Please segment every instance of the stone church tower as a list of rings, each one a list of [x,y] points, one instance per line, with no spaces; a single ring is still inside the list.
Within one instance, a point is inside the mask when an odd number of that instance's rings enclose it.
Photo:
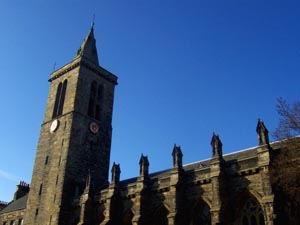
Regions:
[[[30,191],[27,203],[24,225],[42,225],[46,224],[57,225],[69,224],[70,218],[75,216],[71,211],[74,199],[78,199],[86,190],[87,182],[90,192],[97,192],[108,185],[108,178],[111,142],[112,128],[111,124],[112,120],[114,89],[117,82],[117,77],[103,68],[99,66],[96,43],[92,26],[79,49],[74,59],[69,63],[51,74],[49,81],[51,84],[44,119],[41,128],[40,135],[33,172]]]

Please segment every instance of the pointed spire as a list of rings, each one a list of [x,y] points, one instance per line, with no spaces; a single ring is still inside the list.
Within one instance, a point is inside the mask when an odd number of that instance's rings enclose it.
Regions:
[[[99,65],[97,50],[96,45],[96,41],[94,37],[94,21],[93,21],[89,32],[85,38],[82,44],[78,50],[76,55],[75,58],[78,57],[86,58],[87,59],[93,63],[97,65]]]
[[[111,172],[112,174],[111,182],[115,184],[118,184],[120,180],[120,175],[121,171],[120,168],[120,164],[115,164],[115,163],[114,161]]]
[[[216,135],[213,131],[213,134],[211,142],[212,149],[213,155],[213,157],[217,157],[222,158],[222,143],[218,135]]]
[[[149,173],[149,164],[148,157],[143,155],[142,153],[139,163],[140,167],[140,176],[143,177],[148,177]]]
[[[256,131],[258,135],[258,139],[259,145],[263,145],[267,144],[268,146],[269,142],[268,130],[265,126],[263,121],[259,119],[258,118],[257,128],[256,126]]]
[[[93,14],[93,18],[91,26],[91,28],[93,28],[95,23],[95,14]]]
[[[180,146],[177,146],[175,143],[174,146],[172,153],[173,161],[173,167],[180,168],[182,168],[182,158],[183,156]]]

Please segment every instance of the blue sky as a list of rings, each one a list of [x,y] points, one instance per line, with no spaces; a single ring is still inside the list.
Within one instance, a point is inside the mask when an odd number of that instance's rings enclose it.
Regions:
[[[223,153],[228,153],[257,145],[256,124],[258,118],[262,118],[272,133],[278,122],[276,110],[276,99],[281,96],[292,102],[299,100],[300,24],[300,1],[222,0],[189,0],[185,1],[173,0],[134,0],[118,1],[114,0],[22,1],[5,1],[0,2],[0,74],[1,78],[0,99],[1,104],[0,117],[1,154],[0,161],[0,200],[10,201],[20,179],[30,183],[40,126],[43,118],[49,87],[48,79],[51,72],[69,62],[73,57],[90,27],[93,16],[95,13],[95,34],[100,64],[119,77],[119,84],[116,88],[113,121],[113,138],[111,160],[121,164],[121,178],[124,179],[138,175],[138,163],[141,153],[148,155],[150,163],[150,173],[171,167],[171,153],[174,144],[180,145],[183,151],[185,164],[211,157],[210,141],[213,132],[219,134],[223,144]]]

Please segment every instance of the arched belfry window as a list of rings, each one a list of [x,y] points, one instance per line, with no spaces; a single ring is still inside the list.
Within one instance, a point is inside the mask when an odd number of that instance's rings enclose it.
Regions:
[[[95,81],[93,81],[91,85],[90,94],[89,102],[88,111],[88,115],[91,117],[95,117],[95,106],[97,91],[97,82]]]
[[[66,91],[67,85],[68,80],[64,80],[64,83],[60,82],[57,88],[56,97],[53,112],[52,118],[58,117],[58,116],[62,115],[63,109],[65,98]]]
[[[103,85],[99,85],[98,90],[97,96],[96,107],[95,119],[100,120],[101,115],[102,111],[103,101],[104,88]]]
[[[52,118],[55,118],[57,116],[57,112],[59,101],[59,100],[61,93],[62,83],[59,83],[58,87],[57,88],[56,97],[54,106]]]
[[[62,90],[60,98],[58,110],[58,115],[56,116],[62,115],[63,109],[65,98],[66,90],[68,81],[66,79],[63,83]]]
[[[88,115],[91,117],[95,118],[96,120],[100,120],[101,115],[102,111],[103,103],[104,89],[103,85],[100,85],[98,86],[96,81],[93,81],[91,85],[89,102],[88,111]]]

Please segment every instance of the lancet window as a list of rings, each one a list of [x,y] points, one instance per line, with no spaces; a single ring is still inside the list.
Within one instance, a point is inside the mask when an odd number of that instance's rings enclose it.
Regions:
[[[103,85],[97,85],[97,81],[93,81],[91,85],[89,102],[88,111],[88,115],[93,118],[97,120],[100,120],[101,116],[103,103],[104,89]]]
[[[66,92],[67,84],[68,81],[66,80],[63,81],[65,82],[60,82],[57,88],[56,97],[53,112],[52,118],[55,118],[61,115],[62,115]]]
[[[243,208],[242,223],[242,225],[265,225],[263,212],[262,209],[257,201],[253,199],[248,199],[250,200],[247,200]]]

